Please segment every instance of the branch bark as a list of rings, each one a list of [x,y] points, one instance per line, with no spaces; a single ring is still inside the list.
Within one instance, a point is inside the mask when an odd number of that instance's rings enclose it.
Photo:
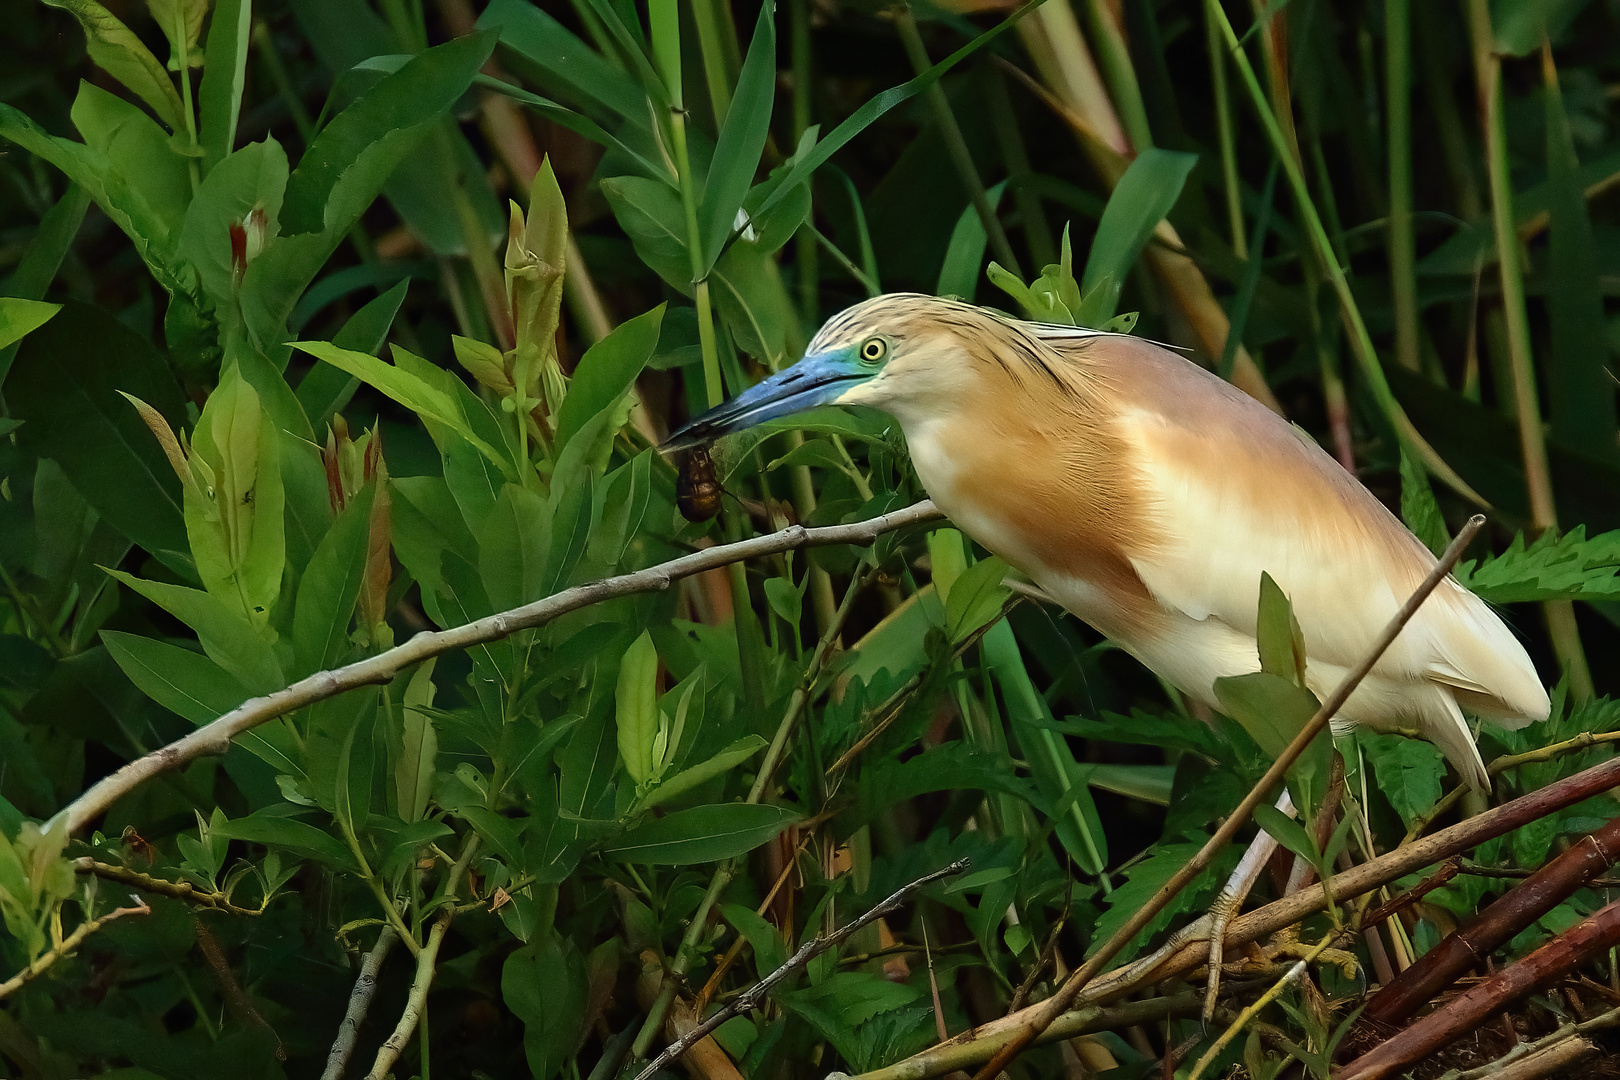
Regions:
[[[1482,1023],[1524,997],[1556,981],[1602,951],[1620,943],[1620,900],[1607,906],[1521,960],[1501,970],[1393,1036],[1335,1073],[1335,1080],[1376,1080],[1397,1074],[1478,1028]]]
[[[444,653],[502,639],[520,631],[540,627],[565,614],[603,601],[640,593],[662,591],[678,580],[737,562],[805,547],[843,544],[870,545],[879,535],[942,516],[931,501],[925,500],[903,509],[856,523],[807,529],[796,525],[771,534],[698,551],[643,570],[571,588],[534,602],[450,629],[419,633],[399,646],[344,667],[316,673],[274,693],[252,699],[180,739],[127,764],[95,784],[57,814],[52,823],[65,820],[69,833],[80,831],[141,784],[165,772],[184,767],[200,757],[224,754],[233,738],[265,722],[352,689],[390,682],[402,670]]]
[[[1390,1026],[1399,1026],[1435,996],[1438,991],[1604,871],[1620,857],[1620,817],[1586,836],[1476,915],[1415,962],[1372,998],[1362,1019]]]

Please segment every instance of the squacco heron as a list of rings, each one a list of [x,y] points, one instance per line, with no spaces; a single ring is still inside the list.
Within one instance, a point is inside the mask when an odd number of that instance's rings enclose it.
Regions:
[[[1359,481],[1298,429],[1203,368],[1157,345],[1132,336],[1019,321],[967,304],[916,294],[888,294],[849,308],[823,325],[801,361],[691,422],[665,448],[706,445],[721,435],[827,403],[872,406],[892,414],[903,429],[919,479],[940,509],[980,544],[1029,576],[1056,600],[1188,696],[1216,708],[1215,680],[1257,670],[1257,609],[1261,572],[1268,572],[1290,598],[1305,635],[1307,685],[1327,697],[1437,560]],[[1487,776],[1462,708],[1515,728],[1549,716],[1550,702],[1522,645],[1484,601],[1450,578],[1437,589],[1347,701],[1335,724],[1417,733],[1436,744],[1468,783],[1484,789]]]

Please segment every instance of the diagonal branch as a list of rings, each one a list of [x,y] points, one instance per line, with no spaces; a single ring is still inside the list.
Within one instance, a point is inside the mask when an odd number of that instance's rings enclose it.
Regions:
[[[1476,514],[1461,530],[1430,573],[1396,613],[1362,661],[1345,678],[1267,772],[1197,854],[1081,966],[1063,984],[980,1071],[975,1080],[992,1080],[1062,1014],[1072,1007],[1081,991],[1128,942],[1210,863],[1216,853],[1244,826],[1255,808],[1284,777],[1291,766],[1332,719],[1434,589],[1442,582],[1486,520]]]
[[[640,593],[662,591],[678,580],[732,563],[807,547],[845,544],[870,545],[879,535],[942,516],[931,501],[925,500],[905,508],[856,523],[815,528],[794,525],[779,532],[698,551],[643,570],[570,588],[535,602],[450,629],[419,633],[399,646],[344,667],[316,673],[271,694],[253,698],[180,739],[127,764],[87,789],[52,820],[65,822],[70,833],[81,830],[127,794],[154,777],[205,756],[225,753],[232,738],[268,721],[355,688],[391,682],[400,671],[438,655],[507,637],[520,631],[540,627],[565,614],[604,601]]]

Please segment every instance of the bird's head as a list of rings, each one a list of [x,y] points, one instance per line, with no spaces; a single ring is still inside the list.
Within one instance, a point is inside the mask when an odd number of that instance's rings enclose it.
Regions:
[[[722,436],[820,405],[865,405],[887,410],[904,422],[912,415],[925,415],[947,399],[961,400],[967,366],[956,362],[964,353],[959,331],[965,326],[992,319],[986,312],[968,305],[917,294],[878,295],[827,320],[800,361],[693,420],[670,436],[661,449],[668,451],[708,445]]]

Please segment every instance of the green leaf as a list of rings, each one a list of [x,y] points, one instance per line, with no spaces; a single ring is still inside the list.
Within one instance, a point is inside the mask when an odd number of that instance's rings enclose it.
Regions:
[[[401,752],[394,766],[394,775],[398,813],[405,822],[418,822],[425,815],[437,762],[438,745],[437,734],[431,715],[435,689],[431,678],[436,660],[429,659],[414,672],[403,695]]]
[[[207,478],[208,490],[194,484],[186,486],[184,504],[188,537],[198,573],[208,592],[239,612],[254,626],[267,626],[270,610],[279,597],[286,564],[285,495],[280,474],[280,432],[261,406],[259,396],[234,367],[228,367],[220,384],[209,397],[192,435],[192,462],[203,461],[213,474]]]
[[[0,297],[0,348],[8,347],[47,322],[61,309],[63,305],[10,297]]]
[[[129,28],[103,6],[93,0],[44,0],[48,5],[66,10],[77,19],[85,35],[87,51],[93,63],[112,76],[154,110],[170,130],[177,133],[185,130],[184,107],[174,82],[164,67]]]
[[[621,175],[604,179],[599,185],[620,225],[631,240],[637,255],[669,285],[688,297],[693,294],[692,265],[687,249],[683,210],[679,196],[666,184],[636,176]]]
[[[1011,592],[1002,583],[1009,567],[999,558],[990,557],[979,561],[964,571],[950,586],[947,604],[947,623],[953,644],[963,642],[993,619],[998,617]]]
[[[211,827],[211,832],[219,836],[263,845],[288,851],[300,857],[313,860],[335,869],[358,874],[359,868],[352,855],[342,842],[328,833],[305,822],[266,811],[261,811],[248,817],[227,822]]]
[[[704,185],[699,215],[702,256],[700,277],[706,276],[718,260],[726,242],[735,229],[737,215],[752,184],[768,136],[776,83],[776,39],[773,0],[764,0],[757,18],[756,27],[716,144]]]
[[[551,933],[538,943],[527,945],[509,954],[502,966],[501,991],[504,1004],[525,1024],[524,1047],[529,1071],[534,1080],[553,1080],[573,1058],[580,1040],[585,1017],[587,990],[584,966],[572,944]]]
[[[495,47],[495,34],[478,33],[454,39],[415,56],[397,71],[385,76],[333,118],[312,142],[288,182],[283,222],[288,234],[319,232],[331,226],[328,204],[341,183],[348,181],[351,171],[365,166],[368,150],[397,133],[410,131],[442,114],[464,93]],[[398,148],[396,162],[409,148]]]
[[[336,765],[336,782],[334,790],[335,815],[346,835],[352,838],[363,832],[371,809],[372,779],[375,762],[374,736],[377,698],[374,694],[368,707],[361,708],[345,735]]]
[[[203,292],[219,307],[234,305],[238,285],[233,258],[232,227],[246,228],[251,213],[262,214],[264,243],[272,242],[278,233],[283,198],[289,175],[286,153],[276,140],[268,137],[222,158],[209,172],[186,208],[177,246],[180,255],[196,269]]]
[[[110,656],[138,688],[156,703],[199,726],[222,716],[244,702],[251,694],[236,677],[205,655],[159,640],[115,631],[101,631],[101,638]],[[235,741],[279,772],[301,778],[303,773],[291,733],[280,718],[235,736]]]
[[[1501,55],[1523,57],[1539,49],[1545,39],[1557,40],[1577,14],[1587,6],[1587,0],[1493,0],[1489,7],[1494,51]]]
[[[1108,862],[1107,839],[1095,804],[1090,794],[1086,769],[1076,760],[1070,746],[1051,729],[1055,721],[1048,706],[1030,678],[1011,627],[1003,620],[986,634],[981,644],[987,668],[992,672],[1006,699],[1009,720],[1044,795],[1056,805],[1056,831],[1067,852],[1089,873],[1102,873]],[[952,600],[966,575],[952,587]]]
[[[1606,533],[1586,539],[1584,527],[1577,527],[1561,537],[1548,530],[1526,548],[1523,535],[1518,535],[1506,551],[1477,565],[1471,560],[1460,564],[1455,574],[1460,581],[1488,602],[1499,604],[1569,598],[1620,600],[1620,531]]]
[[[203,73],[199,89],[199,140],[202,146],[204,172],[209,172],[234,149],[237,127],[244,87],[246,62],[249,47],[252,10],[251,0],[215,0],[208,33]]]
[[[756,735],[748,735],[734,742],[704,762],[684,770],[655,787],[639,804],[640,810],[649,810],[673,800],[713,778],[733,769],[755,755],[768,744],[766,740]]]
[[[250,265],[243,281],[243,314],[250,329],[266,340],[283,340],[285,323],[303,292],[362,213],[371,205],[391,174],[468,87],[496,43],[493,34],[475,34],[455,39],[414,56],[396,72],[385,76],[324,127],[289,178],[281,221],[283,234]]]
[[[1082,293],[1088,293],[1111,275],[1113,283],[1111,297],[1102,305],[1103,319],[1112,316],[1119,289],[1153,231],[1178,200],[1187,178],[1197,161],[1197,155],[1150,147],[1139,153],[1115,186],[1102,215],[1081,282]]]
[[[1314,865],[1320,865],[1321,855],[1308,831],[1298,820],[1281,812],[1274,806],[1263,803],[1255,807],[1254,816],[1255,823],[1285,848]]]
[[[647,122],[646,95],[621,66],[608,62],[543,9],[524,0],[492,0],[479,18],[480,29],[498,29],[502,44],[545,71],[550,84],[563,88],[565,97],[587,103],[605,119],[610,115],[644,126]]]
[[[269,693],[288,685],[273,651],[265,637],[242,614],[225,606],[217,597],[201,590],[136,578],[123,571],[107,570],[115,579],[164,609],[196,632],[207,655],[255,694]]]
[[[618,567],[628,545],[639,534],[652,494],[651,464],[655,451],[648,449],[612,473],[606,484],[596,486],[602,504],[597,514],[599,525],[592,533],[588,550],[593,558],[609,567]]]
[[[375,356],[384,344],[408,290],[409,280],[403,280],[368,302],[348,320],[333,339],[334,346]],[[334,365],[316,363],[299,383],[295,395],[316,432],[322,432],[337,412],[346,406],[359,384],[358,379]]]
[[[1278,758],[1321,706],[1311,692],[1282,677],[1266,672],[1258,672],[1246,675],[1217,678],[1213,686],[1222,711],[1240,724],[1269,757]],[[1313,815],[1325,794],[1333,750],[1330,733],[1324,729],[1289,771],[1289,784],[1296,804],[1305,816]]]
[[[504,484],[493,509],[477,531],[480,576],[490,602],[496,610],[507,610],[541,598],[544,593],[547,554],[551,547],[552,520],[545,501],[535,492],[515,484]]]
[[[464,413],[450,396],[397,364],[390,364],[374,356],[325,342],[299,341],[291,345],[360,379],[426,419],[445,425],[480,452],[506,474],[512,466],[501,453],[475,434]],[[427,363],[395,346],[396,357],[408,357],[421,363]]]
[[[1403,446],[1401,450],[1400,472],[1401,482],[1401,517],[1408,528],[1437,556],[1449,545],[1450,537],[1421,460]]]
[[[777,928],[751,908],[735,904],[724,904],[721,909],[724,918],[753,948],[755,972],[761,977],[779,969],[787,963],[788,955],[786,944]]]
[[[732,803],[696,807],[678,811],[630,830],[604,846],[604,853],[625,862],[662,865],[692,865],[718,861],[746,854],[770,840],[802,816],[782,806]]]
[[[1614,458],[1619,420],[1615,395],[1617,369],[1605,338],[1606,328],[1598,243],[1582,186],[1571,123],[1556,79],[1551,79],[1543,89],[1550,212],[1549,216],[1550,270],[1546,296],[1551,326],[1552,357],[1546,367],[1553,438],[1593,456]],[[1549,19],[1558,17],[1548,9],[1580,6],[1525,0],[1521,8],[1540,8]]]
[[[590,347],[581,359],[570,380],[567,393],[558,415],[556,446],[566,447],[588,420],[617,403],[631,389],[656,347],[667,304],[660,305],[619,325],[609,335]]]
[[[298,585],[293,621],[293,642],[300,676],[336,666],[350,648],[349,627],[364,579],[370,535],[371,513],[376,490],[376,483],[368,483],[354,496],[317,547]]]
[[[970,303],[976,294],[980,271],[983,265],[987,239],[982,220],[975,206],[970,204],[961,212],[953,229],[935,287],[935,295],[959,297]],[[1008,181],[1002,181],[988,190],[987,195],[992,208],[997,208]]]
[[[59,463],[81,496],[114,528],[189,578],[193,573],[181,509],[181,486],[167,458],[135,410],[117,392],[123,389],[152,405],[173,424],[184,415],[183,398],[166,364],[147,340],[101,309],[69,299],[60,315],[24,338],[4,390],[12,415],[26,422],[17,435],[24,446]]]
[[[1201,848],[1202,843],[1161,843],[1151,849],[1147,857],[1124,870],[1128,881],[1114,890],[1108,901],[1108,908],[1096,921],[1091,931],[1092,949],[1106,941],[1139,911]],[[1184,912],[1196,911],[1209,903],[1239,855],[1230,846],[1156,915],[1117,955],[1114,962],[1126,963],[1137,956],[1153,937]]]
[[[1360,731],[1355,734],[1365,754],[1370,777],[1408,826],[1432,808],[1441,796],[1447,766],[1441,752],[1430,743],[1397,735]]]
[[[1259,659],[1261,670],[1291,682],[1296,686],[1305,686],[1306,652],[1301,628],[1291,609],[1289,600],[1269,574],[1263,571],[1260,584],[1257,629]]]
[[[619,754],[628,774],[639,785],[649,783],[654,776],[653,743],[658,729],[657,688],[658,656],[649,633],[644,631],[626,651],[620,662],[616,692],[616,725]]]

